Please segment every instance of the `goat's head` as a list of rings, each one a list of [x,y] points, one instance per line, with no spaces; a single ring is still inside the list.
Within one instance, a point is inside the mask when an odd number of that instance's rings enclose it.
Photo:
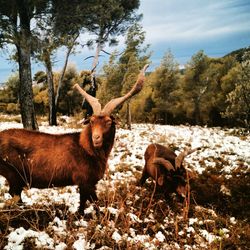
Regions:
[[[162,186],[168,192],[175,192],[180,195],[180,196],[185,197],[187,188],[188,179],[192,179],[192,172],[184,167],[183,162],[186,156],[201,148],[189,149],[191,148],[187,148],[177,156],[175,158],[174,164],[173,164],[168,160],[160,157],[156,157],[154,160],[154,164],[160,165],[164,167],[166,171],[164,171],[164,174],[160,175],[157,180],[158,185]]]
[[[73,85],[88,102],[91,106],[93,110],[93,114],[90,118],[85,121],[85,124],[89,123],[91,128],[92,143],[95,148],[100,148],[103,144],[103,140],[104,136],[108,133],[111,127],[115,125],[114,118],[110,115],[116,108],[122,104],[127,100],[133,96],[140,92],[143,86],[145,78],[145,72],[148,66],[148,64],[143,68],[138,76],[136,83],[128,93],[121,97],[113,99],[110,101],[102,108],[100,103],[98,99],[90,95],[85,91],[77,84]]]
[[[85,124],[89,122],[91,129],[92,133],[91,133],[93,145],[95,148],[99,148],[102,147],[103,142],[103,138],[109,131],[111,127],[111,126],[115,124],[114,119],[112,116],[102,116],[92,115],[86,122],[85,120]]]

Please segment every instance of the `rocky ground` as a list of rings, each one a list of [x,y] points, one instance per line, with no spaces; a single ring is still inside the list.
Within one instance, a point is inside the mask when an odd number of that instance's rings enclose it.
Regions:
[[[14,199],[9,196],[7,183],[4,178],[0,176],[0,249],[137,249],[250,249],[250,228],[249,224],[250,212],[250,135],[242,134],[239,129],[210,128],[195,126],[165,126],[145,124],[134,124],[131,131],[118,128],[114,147],[109,162],[109,169],[104,178],[99,182],[97,187],[99,200],[98,205],[100,213],[96,213],[95,204],[88,203],[84,216],[80,217],[76,213],[79,203],[79,195],[76,187],[70,187],[38,190],[33,188],[22,192],[23,206],[17,206]],[[154,183],[150,178],[142,188],[136,185],[141,175],[144,164],[144,152],[149,143],[158,143],[169,146],[178,153],[188,146],[202,148],[185,158],[185,166],[195,172],[196,176],[190,183],[189,199],[185,203],[180,203],[174,194],[167,202],[161,193],[155,192]],[[64,126],[50,127],[45,123],[40,126],[40,131],[51,133],[66,133],[78,130],[72,128],[68,119]],[[0,130],[15,127],[22,127],[18,122],[0,122]]]

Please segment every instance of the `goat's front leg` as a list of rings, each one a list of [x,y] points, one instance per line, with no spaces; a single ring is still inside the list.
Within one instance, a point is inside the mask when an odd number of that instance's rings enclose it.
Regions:
[[[89,192],[89,196],[88,200],[92,202],[98,201],[98,198],[96,194],[96,189],[95,188],[93,189]]]
[[[146,167],[145,166],[142,174],[142,175],[140,179],[137,183],[137,186],[142,186],[145,182],[146,180],[149,176],[146,170],[145,171]]]
[[[81,215],[84,215],[84,210],[86,205],[86,201],[88,200],[89,195],[87,191],[84,187],[85,186],[79,186],[80,199],[80,203],[79,210],[78,210]]]
[[[93,189],[91,193],[90,192],[90,196],[89,200],[94,203],[93,206],[94,204],[94,208],[97,215],[101,214],[100,213],[100,210],[99,205],[98,198],[96,194],[96,189]]]
[[[96,193],[96,192],[95,188],[91,189],[84,186],[79,186],[80,198],[80,202],[79,213],[83,215],[84,214],[84,210],[86,205],[86,201],[89,200],[90,202],[94,202],[98,200]]]

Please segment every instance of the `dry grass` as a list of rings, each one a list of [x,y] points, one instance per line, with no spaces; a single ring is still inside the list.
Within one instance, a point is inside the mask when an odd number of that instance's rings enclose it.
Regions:
[[[166,202],[163,194],[156,192],[155,186],[152,181],[146,182],[146,187],[139,187],[132,183],[114,181],[108,176],[98,194],[99,201],[94,210],[82,217],[68,212],[68,208],[62,204],[53,204],[46,206],[39,204],[32,207],[12,205],[3,209],[0,216],[0,227],[1,231],[0,244],[1,250],[7,243],[6,236],[15,228],[23,227],[37,231],[43,230],[57,242],[63,242],[67,245],[67,249],[71,249],[81,233],[85,236],[86,241],[96,249],[106,246],[110,249],[147,249],[147,241],[149,246],[153,245],[160,249],[166,248],[166,242],[169,247],[173,247],[176,243],[182,248],[187,245],[194,245],[206,242],[200,236],[200,230],[205,230],[220,238],[206,245],[207,249],[248,249],[250,240],[250,227],[248,222],[249,209],[239,202],[238,198],[247,195],[248,178],[237,177],[231,184],[232,192],[236,194],[230,197],[222,195],[216,184],[219,177],[215,178],[215,172],[212,174],[207,171],[188,186],[186,199],[183,204],[178,202],[174,195],[170,201]],[[56,217],[65,222],[67,235],[58,233],[52,225]],[[36,248],[34,238],[27,238],[24,243],[25,249]],[[166,239],[162,242],[154,238],[159,231]],[[233,225],[230,221],[231,216],[236,217],[237,223]],[[143,235],[147,238],[143,241],[134,239]],[[197,222],[191,225],[189,218],[196,218]],[[121,236],[119,240],[114,240],[114,232]],[[230,233],[223,232],[222,228],[228,228]],[[79,222],[86,222],[85,226]],[[193,231],[189,230],[192,225]],[[128,164],[125,169],[129,169]],[[218,181],[219,186],[222,181]]]
[[[207,170],[188,181],[188,186],[186,192],[186,198],[182,204],[174,194],[166,201],[164,194],[158,192],[153,181],[149,179],[142,188],[135,185],[141,175],[141,168],[125,162],[126,157],[134,153],[126,144],[114,149],[114,155],[122,150],[121,161],[115,168],[114,172],[110,171],[106,173],[105,179],[100,181],[98,185],[98,203],[94,204],[89,203],[85,215],[72,214],[65,203],[55,203],[51,197],[46,198],[46,204],[40,200],[34,206],[18,206],[14,202],[6,202],[3,196],[7,189],[2,186],[0,192],[0,202],[5,202],[5,207],[0,210],[0,250],[8,244],[8,236],[17,228],[31,229],[37,232],[45,232],[54,242],[53,248],[60,243],[64,243],[67,249],[74,249],[74,243],[82,236],[87,243],[86,249],[99,249],[104,246],[108,249],[175,249],[215,249],[250,249],[250,228],[249,224],[250,212],[250,176],[248,167],[238,160],[237,167],[229,175],[223,172],[223,166],[230,164],[225,157],[212,157],[199,159],[199,164]],[[45,249],[37,246],[35,237],[26,237],[23,242],[23,249]],[[168,139],[165,135],[155,136],[165,144]],[[214,163],[215,167],[206,167],[207,161]],[[141,133],[141,137],[147,136],[147,131]],[[61,193],[70,191],[61,189]],[[170,145],[176,149],[176,145]]]

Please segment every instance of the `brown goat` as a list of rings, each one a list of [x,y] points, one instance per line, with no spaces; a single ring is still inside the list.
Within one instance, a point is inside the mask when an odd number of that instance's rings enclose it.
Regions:
[[[177,156],[171,149],[159,144],[150,144],[147,148],[144,155],[145,161],[145,165],[143,171],[142,176],[139,182],[140,186],[144,184],[147,178],[152,177],[156,182],[157,188],[163,191],[167,195],[174,192],[183,197],[185,196],[186,192],[187,179],[188,175],[187,171],[183,165],[183,161],[185,157],[193,152],[199,148],[193,149],[192,150],[188,149],[185,150]]]
[[[85,204],[87,200],[97,200],[96,192],[96,184],[104,175],[109,155],[113,146],[115,135],[115,122],[111,114],[114,109],[141,90],[145,79],[144,75],[147,65],[146,65],[139,75],[137,81],[131,90],[123,97],[113,99],[109,102],[101,110],[101,105],[98,100],[88,94],[76,84],[74,87],[82,94],[93,108],[93,115],[84,123],[86,124],[81,132],[75,133],[55,135],[21,129],[11,129],[0,132],[0,174],[6,178],[9,184],[9,192],[12,196],[16,195],[20,196],[23,188],[27,186],[39,188],[58,187],[69,185],[79,185],[80,199],[79,213],[84,213]]]

